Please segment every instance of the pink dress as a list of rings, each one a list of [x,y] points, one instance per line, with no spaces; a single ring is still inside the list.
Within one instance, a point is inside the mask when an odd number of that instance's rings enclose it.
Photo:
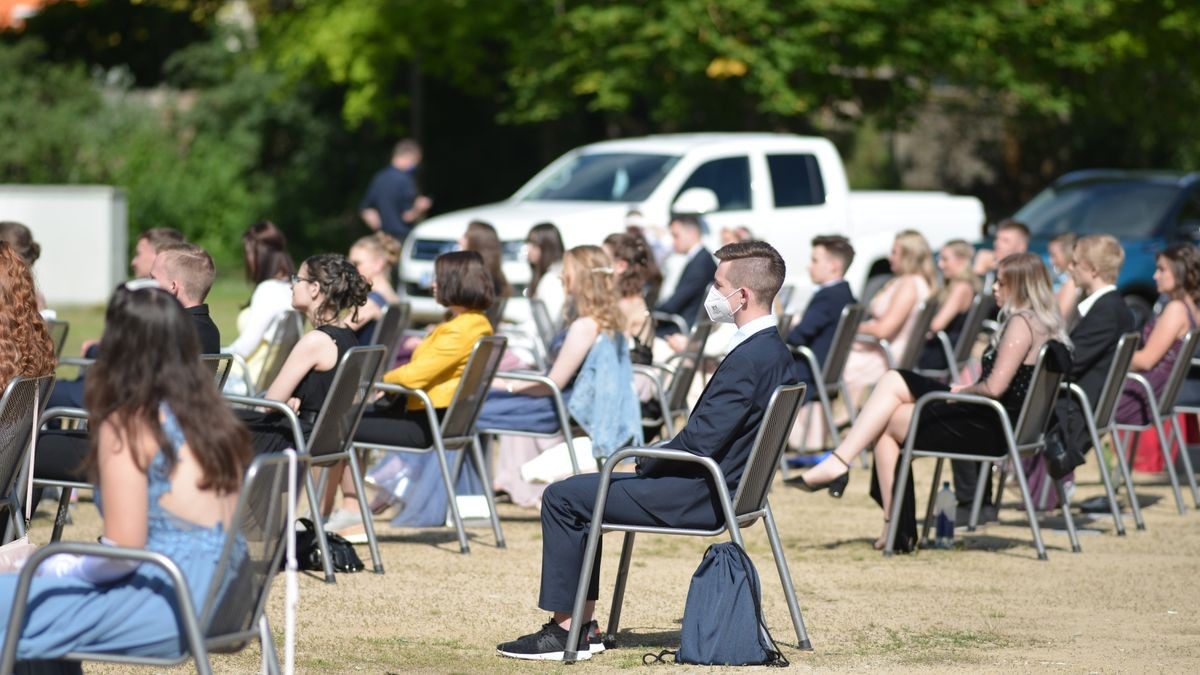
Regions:
[[[882,350],[869,344],[856,342],[847,360],[843,374],[856,408],[860,408],[865,388],[874,384],[889,370],[887,359]],[[920,305],[930,296],[930,287],[922,276],[914,274],[896,278],[886,284],[871,301],[869,306],[870,318],[877,318],[885,314],[902,280],[906,278],[912,279],[917,289],[917,299],[908,317],[898,332],[889,342],[893,354],[897,355],[904,350]],[[803,432],[809,413],[808,408],[819,404],[810,401],[798,416],[789,438],[790,445],[795,448],[814,450],[826,449],[828,434],[824,416],[817,411],[812,416],[806,438]]]

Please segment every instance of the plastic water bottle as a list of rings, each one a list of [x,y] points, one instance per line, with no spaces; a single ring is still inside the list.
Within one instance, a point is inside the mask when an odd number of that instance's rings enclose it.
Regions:
[[[955,520],[957,505],[957,499],[947,480],[938,492],[935,503],[936,538],[935,547],[941,549],[954,549],[954,538]]]

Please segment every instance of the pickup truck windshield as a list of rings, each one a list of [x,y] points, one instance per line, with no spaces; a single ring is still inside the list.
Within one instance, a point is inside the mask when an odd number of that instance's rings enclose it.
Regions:
[[[1096,182],[1071,185],[1058,189],[1052,187],[1045,189],[1014,215],[1014,219],[1026,224],[1034,237],[1050,238],[1071,231],[1081,236],[1089,234],[1109,234],[1119,238],[1143,238],[1155,235],[1163,218],[1178,197],[1180,187],[1144,182]]]
[[[621,153],[585,154],[575,156],[553,173],[532,187],[523,200],[529,201],[580,201],[633,202],[645,200],[679,159],[675,156],[665,155]]]

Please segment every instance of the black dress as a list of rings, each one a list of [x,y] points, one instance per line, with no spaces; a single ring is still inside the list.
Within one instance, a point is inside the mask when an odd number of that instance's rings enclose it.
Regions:
[[[946,401],[934,401],[924,407],[914,445],[917,449],[938,450],[993,457],[1003,457],[1008,450],[1003,429],[994,412],[989,408]],[[1035,365],[1021,363],[1008,387],[999,399],[1012,424],[1016,423],[1031,383]],[[895,547],[896,551],[907,552],[915,549],[917,536],[913,481],[911,470],[906,483]],[[949,391],[949,385],[905,370],[898,370],[915,400],[932,391]],[[990,347],[981,358],[982,373],[980,380],[984,380],[991,374],[997,351]],[[883,501],[877,475],[872,471],[871,497],[882,507]],[[897,462],[897,473],[901,465]]]
[[[244,421],[251,433],[255,453],[277,452],[294,446],[293,432],[284,415],[277,412],[237,411],[238,417]],[[310,370],[297,386],[293,394],[300,402],[297,414],[302,431],[307,435],[310,431],[331,388],[337,369],[336,365],[326,371]],[[327,325],[315,329],[328,335],[335,343],[337,350],[337,361],[339,365],[347,350],[358,345],[358,338],[352,329]]]
[[[943,370],[949,367],[941,340],[935,336],[926,340],[918,359],[917,367],[923,370]],[[948,337],[952,346],[957,345],[967,317],[967,312],[961,312],[954,317],[944,330]]]

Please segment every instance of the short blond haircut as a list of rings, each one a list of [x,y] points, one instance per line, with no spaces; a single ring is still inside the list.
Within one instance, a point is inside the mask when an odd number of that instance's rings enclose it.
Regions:
[[[1125,255],[1122,247],[1117,239],[1109,235],[1090,235],[1079,239],[1074,246],[1073,260],[1080,261],[1089,267],[1103,280],[1109,283],[1115,283],[1122,267]]]
[[[165,245],[157,254],[163,258],[163,268],[169,277],[179,282],[188,299],[201,303],[205,301],[215,279],[215,267],[211,257],[202,247],[189,243]]]

